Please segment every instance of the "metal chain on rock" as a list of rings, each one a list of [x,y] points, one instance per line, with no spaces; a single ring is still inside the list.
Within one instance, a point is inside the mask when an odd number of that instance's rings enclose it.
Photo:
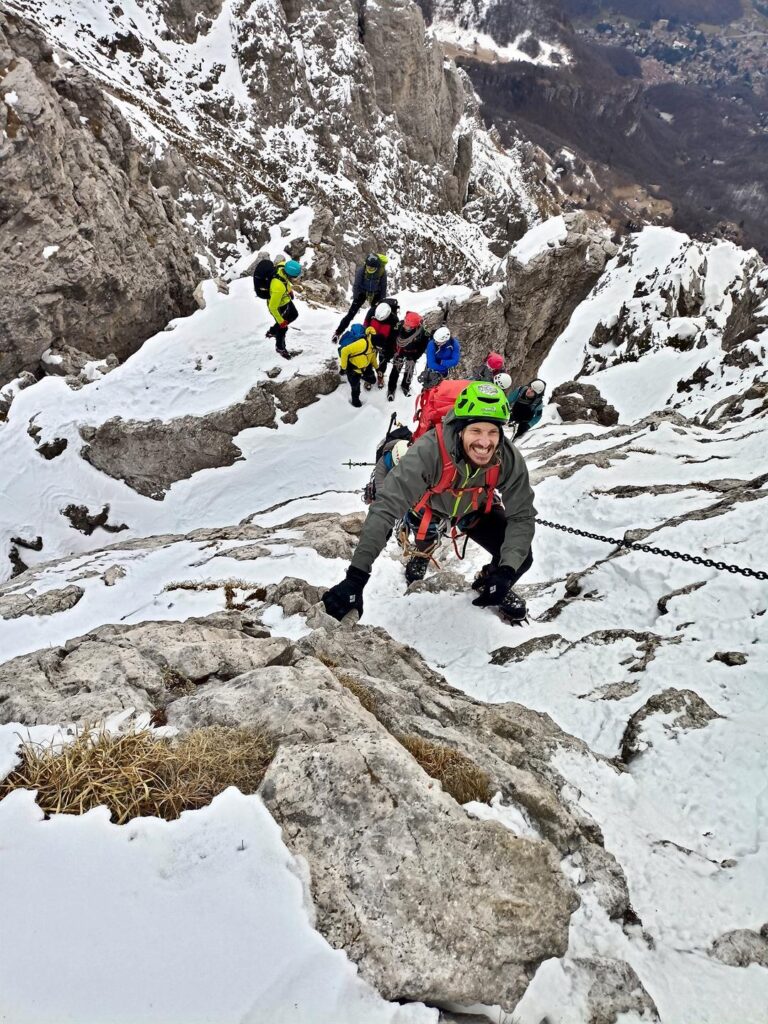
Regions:
[[[623,548],[679,560],[761,580],[768,580],[768,571],[754,569],[698,556],[635,542],[621,538],[600,535],[572,527],[542,519],[536,517],[537,524],[578,536],[615,545],[619,549]]]

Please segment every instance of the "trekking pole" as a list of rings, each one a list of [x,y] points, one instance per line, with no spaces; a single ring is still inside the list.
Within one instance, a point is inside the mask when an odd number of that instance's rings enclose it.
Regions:
[[[357,462],[350,460],[341,464],[341,465],[350,468],[360,466],[374,466],[377,464],[374,462]]]

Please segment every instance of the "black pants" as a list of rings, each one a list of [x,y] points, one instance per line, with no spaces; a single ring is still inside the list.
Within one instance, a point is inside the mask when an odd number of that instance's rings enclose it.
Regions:
[[[280,327],[276,322],[267,332],[267,336],[275,338],[277,350],[285,349],[285,342],[287,331],[287,327]],[[293,302],[289,301],[287,305],[279,310],[284,322],[288,324],[294,322],[298,317],[298,312]]]
[[[349,365],[346,371],[351,390],[351,395],[353,402],[359,402],[360,396],[361,379],[372,385],[376,383],[376,374],[372,366],[368,366],[360,373]]]
[[[366,302],[371,306],[377,302],[376,298],[364,293],[358,296],[354,296],[348,311],[339,323],[336,332],[339,336],[344,332],[356,316]]]
[[[388,394],[394,394],[395,393],[401,370],[403,374],[402,381],[402,388],[404,392],[410,390],[416,360],[402,355],[394,357],[391,371],[388,382]]]
[[[457,524],[458,529],[491,555],[491,561],[495,566],[499,563],[507,525],[507,521],[502,506],[495,505],[488,514],[471,514],[462,518]],[[530,549],[522,564],[518,570],[512,582],[516,583],[522,575],[530,569],[533,563],[532,551]]]
[[[503,509],[499,506],[494,506],[489,513],[471,513],[459,519],[456,528],[485,550],[491,555],[491,562],[496,566],[499,562],[506,530],[507,522]],[[433,516],[427,530],[425,540],[416,542],[417,549],[424,550],[431,546],[447,528],[447,521]],[[422,517],[409,510],[405,517],[405,521],[415,535]],[[532,553],[530,550],[516,574],[513,583],[517,582],[522,575],[530,569],[533,563]]]

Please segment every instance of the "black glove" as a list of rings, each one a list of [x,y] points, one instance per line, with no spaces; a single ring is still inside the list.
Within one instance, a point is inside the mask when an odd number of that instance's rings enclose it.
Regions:
[[[324,593],[321,598],[327,613],[340,622],[349,611],[356,610],[361,617],[363,613],[363,604],[362,593],[371,575],[351,565],[347,571],[345,579]]]
[[[475,582],[480,585],[475,588],[480,591],[479,596],[472,601],[473,605],[482,607],[498,605],[502,603],[513,583],[516,573],[511,567],[499,565],[494,567],[483,576],[481,580]]]

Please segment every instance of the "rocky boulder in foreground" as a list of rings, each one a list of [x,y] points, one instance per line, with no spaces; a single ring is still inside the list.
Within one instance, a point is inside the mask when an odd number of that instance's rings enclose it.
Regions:
[[[102,627],[61,647],[22,656],[0,666],[1,718],[26,722],[89,719],[129,706],[161,714],[181,731],[212,723],[250,725],[264,730],[277,739],[278,751],[259,790],[292,851],[307,860],[318,929],[334,946],[344,949],[381,993],[391,999],[514,1007],[541,961],[566,953],[570,917],[579,901],[559,866],[562,855],[577,850],[612,916],[627,911],[626,885],[593,822],[575,815],[560,797],[562,782],[548,761],[560,744],[584,748],[544,716],[515,704],[484,705],[451,688],[412,650],[375,627],[340,628],[312,605],[318,591],[299,580],[287,580],[252,595],[256,611],[268,606],[307,607],[320,626],[298,642],[271,636],[252,611],[225,611],[197,620]],[[481,803],[497,792],[531,823],[523,837],[494,821],[472,817],[411,754],[414,741],[463,755],[479,781]]]

